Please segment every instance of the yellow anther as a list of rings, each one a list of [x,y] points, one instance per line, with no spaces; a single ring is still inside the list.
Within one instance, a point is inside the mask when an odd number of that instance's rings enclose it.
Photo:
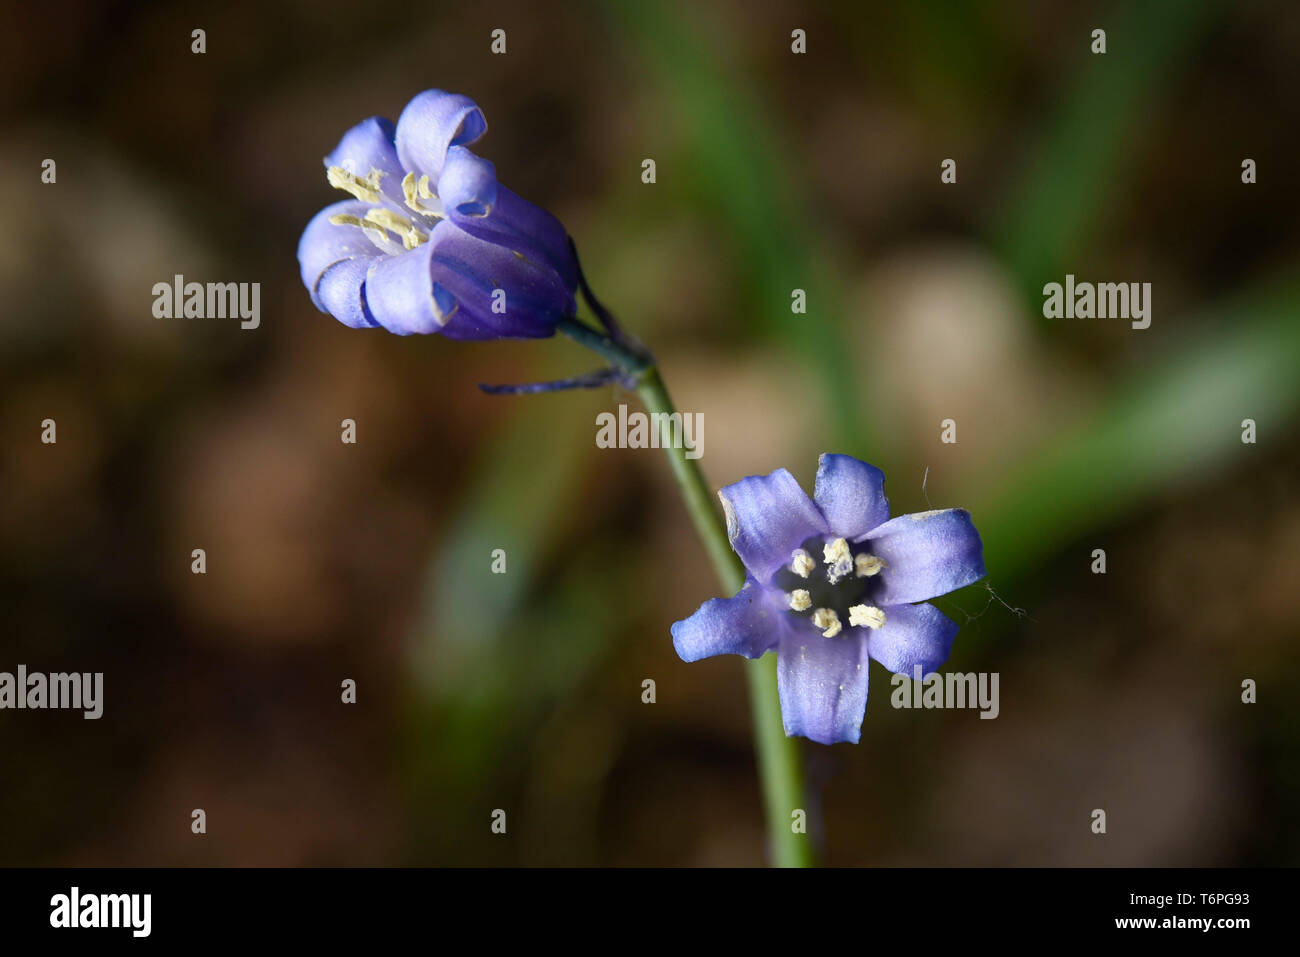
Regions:
[[[380,207],[367,211],[364,219],[396,234],[401,237],[404,247],[409,250],[414,248],[427,240],[428,236],[417,228],[411,221],[388,209]]]
[[[822,629],[822,637],[833,638],[841,632],[842,626],[838,615],[833,609],[825,608],[817,608],[812,617],[812,622],[815,627]]]
[[[334,214],[329,217],[329,223],[337,225],[355,226],[370,234],[372,238],[382,243],[388,241],[388,235],[382,227],[374,223],[365,221],[355,215],[347,214]]]
[[[327,180],[331,186],[349,193],[358,199],[366,202],[377,203],[381,201],[380,182],[384,172],[372,167],[368,175],[363,178],[339,166],[330,166],[327,171]]]
[[[805,549],[799,548],[792,553],[791,570],[797,575],[802,578],[807,578],[816,565],[811,555]]]
[[[824,545],[823,551],[824,557],[825,564],[835,564],[846,558],[852,557],[849,547],[845,538],[837,538],[832,542]]]
[[[800,589],[795,589],[789,595],[789,608],[795,611],[803,611],[808,609],[812,604],[810,594],[808,590]]]
[[[874,630],[884,626],[886,619],[885,613],[880,608],[863,604],[850,607],[849,612],[849,621],[851,626],[867,627]]]
[[[368,210],[363,218],[367,221],[372,222],[397,233],[402,233],[412,228],[412,224],[410,220],[386,208],[379,207]]]
[[[824,545],[823,551],[824,561],[829,567],[827,574],[829,581],[834,584],[847,575],[853,569],[853,558],[847,541],[842,537]]]
[[[856,577],[870,577],[879,573],[885,567],[885,562],[876,556],[863,553],[856,556],[855,560]]]
[[[412,209],[418,211],[420,207],[417,204],[418,193],[416,185],[416,178],[414,172],[408,172],[400,183],[403,191],[405,204]]]
[[[443,218],[442,213],[436,210],[428,208],[421,203],[419,199],[432,199],[436,197],[429,187],[429,177],[426,175],[419,178],[418,183],[414,172],[408,172],[403,179],[401,185],[403,190],[405,206],[422,215],[439,219]]]

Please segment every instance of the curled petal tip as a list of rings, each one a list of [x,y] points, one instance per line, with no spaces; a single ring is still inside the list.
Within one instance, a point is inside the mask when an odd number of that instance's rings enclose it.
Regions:
[[[406,169],[429,175],[435,182],[440,177],[449,151],[454,148],[468,146],[483,136],[487,129],[487,122],[480,108],[468,97],[439,90],[429,90],[419,94],[410,101],[399,118],[395,134],[397,154]]]

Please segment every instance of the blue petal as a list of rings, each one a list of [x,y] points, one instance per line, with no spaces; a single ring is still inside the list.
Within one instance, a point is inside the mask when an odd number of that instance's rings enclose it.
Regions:
[[[359,123],[345,133],[335,150],[324,159],[325,167],[338,166],[362,178],[368,176],[372,168],[384,173],[380,180],[381,191],[401,208],[404,198],[401,182],[405,174],[398,157],[394,143],[395,128],[390,121],[381,117],[373,117]]]
[[[884,491],[885,476],[880,469],[850,456],[826,453],[821,456],[815,486],[814,500],[821,509],[832,532],[850,540],[858,539],[889,519],[889,504]]]
[[[453,338],[533,338],[551,336],[560,318],[574,313],[577,307],[572,294],[558,273],[547,265],[516,255],[512,249],[484,241],[462,230],[454,222],[444,221],[437,224],[429,242],[434,248],[431,268],[433,278],[459,301],[461,307],[442,333]],[[493,296],[498,289],[504,291],[504,300]],[[494,304],[499,301],[504,311],[494,311]]]
[[[369,328],[378,325],[367,304],[366,283],[370,260],[354,259],[339,262],[327,269],[321,277],[317,286],[317,294],[324,309],[345,325],[354,328]]]
[[[824,535],[828,529],[823,515],[787,470],[783,468],[764,476],[749,476],[719,491],[726,519],[728,535],[732,546],[754,577],[766,584],[776,570],[790,561],[792,552],[805,540],[816,535]]]
[[[376,259],[382,254],[360,228],[329,223],[330,217],[337,214],[347,214],[361,218],[373,207],[359,201],[351,200],[333,204],[320,211],[309,223],[303,233],[298,246],[298,255],[302,280],[317,308],[327,312],[318,295],[317,288],[323,274],[337,263],[354,259]]]
[[[755,659],[776,646],[778,639],[777,611],[768,607],[760,587],[750,580],[735,597],[709,599],[690,617],[671,626],[674,648],[684,661],[691,662],[721,654],[736,654]]]
[[[453,297],[434,283],[431,277],[432,241],[413,250],[374,262],[368,278],[368,299],[371,310],[379,324],[391,332],[401,335],[439,333],[456,310],[457,304]]]
[[[449,149],[473,143],[486,132],[487,124],[480,108],[468,97],[439,90],[430,90],[419,94],[410,101],[399,118],[396,129],[396,149],[402,166],[419,174],[426,174],[435,185],[440,179]]]
[[[868,537],[868,547],[871,553],[885,560],[885,569],[881,573],[881,590],[875,596],[877,603],[888,605],[924,601],[965,586],[983,577],[985,573],[981,541],[968,512],[962,509],[946,509],[906,515],[895,518],[873,530]]]
[[[379,323],[392,332],[403,335],[438,333],[453,339],[537,338],[552,335],[559,319],[575,310],[573,299],[554,270],[523,261],[507,249],[480,240],[462,231],[451,221],[442,221],[432,231],[428,241],[415,249],[376,261],[369,276],[367,294],[370,308]],[[498,301],[504,311],[493,311]],[[505,298],[493,296],[499,288]]]
[[[496,202],[498,186],[494,166],[491,162],[476,155],[464,147],[455,147],[448,151],[446,162],[437,185],[437,192],[449,216],[460,225],[462,219],[480,219],[490,215]]]
[[[857,628],[833,638],[826,638],[810,627],[791,628],[782,639],[778,653],[778,686],[785,733],[789,736],[801,735],[819,743],[858,742],[867,704],[869,664],[865,640]]]
[[[946,661],[959,626],[931,604],[906,605],[887,605],[883,610],[886,616],[885,625],[867,634],[867,645],[870,656],[892,672],[912,677],[914,667],[920,665],[922,678],[936,670]]]
[[[498,184],[495,205],[490,215],[485,217],[471,217],[450,208],[447,213],[459,227],[477,237],[506,247],[537,263],[549,265],[559,273],[566,287],[571,291],[577,287],[577,265],[567,232],[559,220],[542,208],[523,199],[503,185]]]

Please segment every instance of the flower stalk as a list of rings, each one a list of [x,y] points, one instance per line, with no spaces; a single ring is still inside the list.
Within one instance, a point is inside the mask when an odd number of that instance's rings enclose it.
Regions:
[[[771,860],[778,867],[806,867],[813,864],[809,834],[794,832],[794,811],[807,812],[797,741],[785,736],[778,694],[775,654],[744,662],[747,677],[758,771],[763,794]],[[682,498],[723,590],[730,595],[745,585],[745,569],[731,546],[715,500],[696,460],[687,457],[684,449],[676,447],[667,434],[662,442]],[[636,392],[649,413],[666,413],[655,421],[668,423],[668,415],[676,411],[653,358],[648,353],[569,317],[560,321],[557,329],[583,346],[597,352],[621,371],[624,384]]]

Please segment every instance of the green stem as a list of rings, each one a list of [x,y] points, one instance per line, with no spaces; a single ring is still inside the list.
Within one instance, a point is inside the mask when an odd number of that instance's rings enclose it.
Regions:
[[[762,784],[772,860],[779,867],[804,867],[812,865],[810,838],[806,833],[794,833],[793,812],[800,809],[806,822],[807,813],[797,741],[785,736],[779,704],[775,654],[770,654],[746,663],[759,778]],[[667,438],[669,427],[666,414],[662,421],[665,439],[662,443],[688,511],[726,595],[738,592],[746,580],[743,566],[730,545],[726,529],[698,462]],[[671,414],[676,411],[652,358],[573,319],[561,321],[560,331],[610,360],[628,375],[648,412]]]

